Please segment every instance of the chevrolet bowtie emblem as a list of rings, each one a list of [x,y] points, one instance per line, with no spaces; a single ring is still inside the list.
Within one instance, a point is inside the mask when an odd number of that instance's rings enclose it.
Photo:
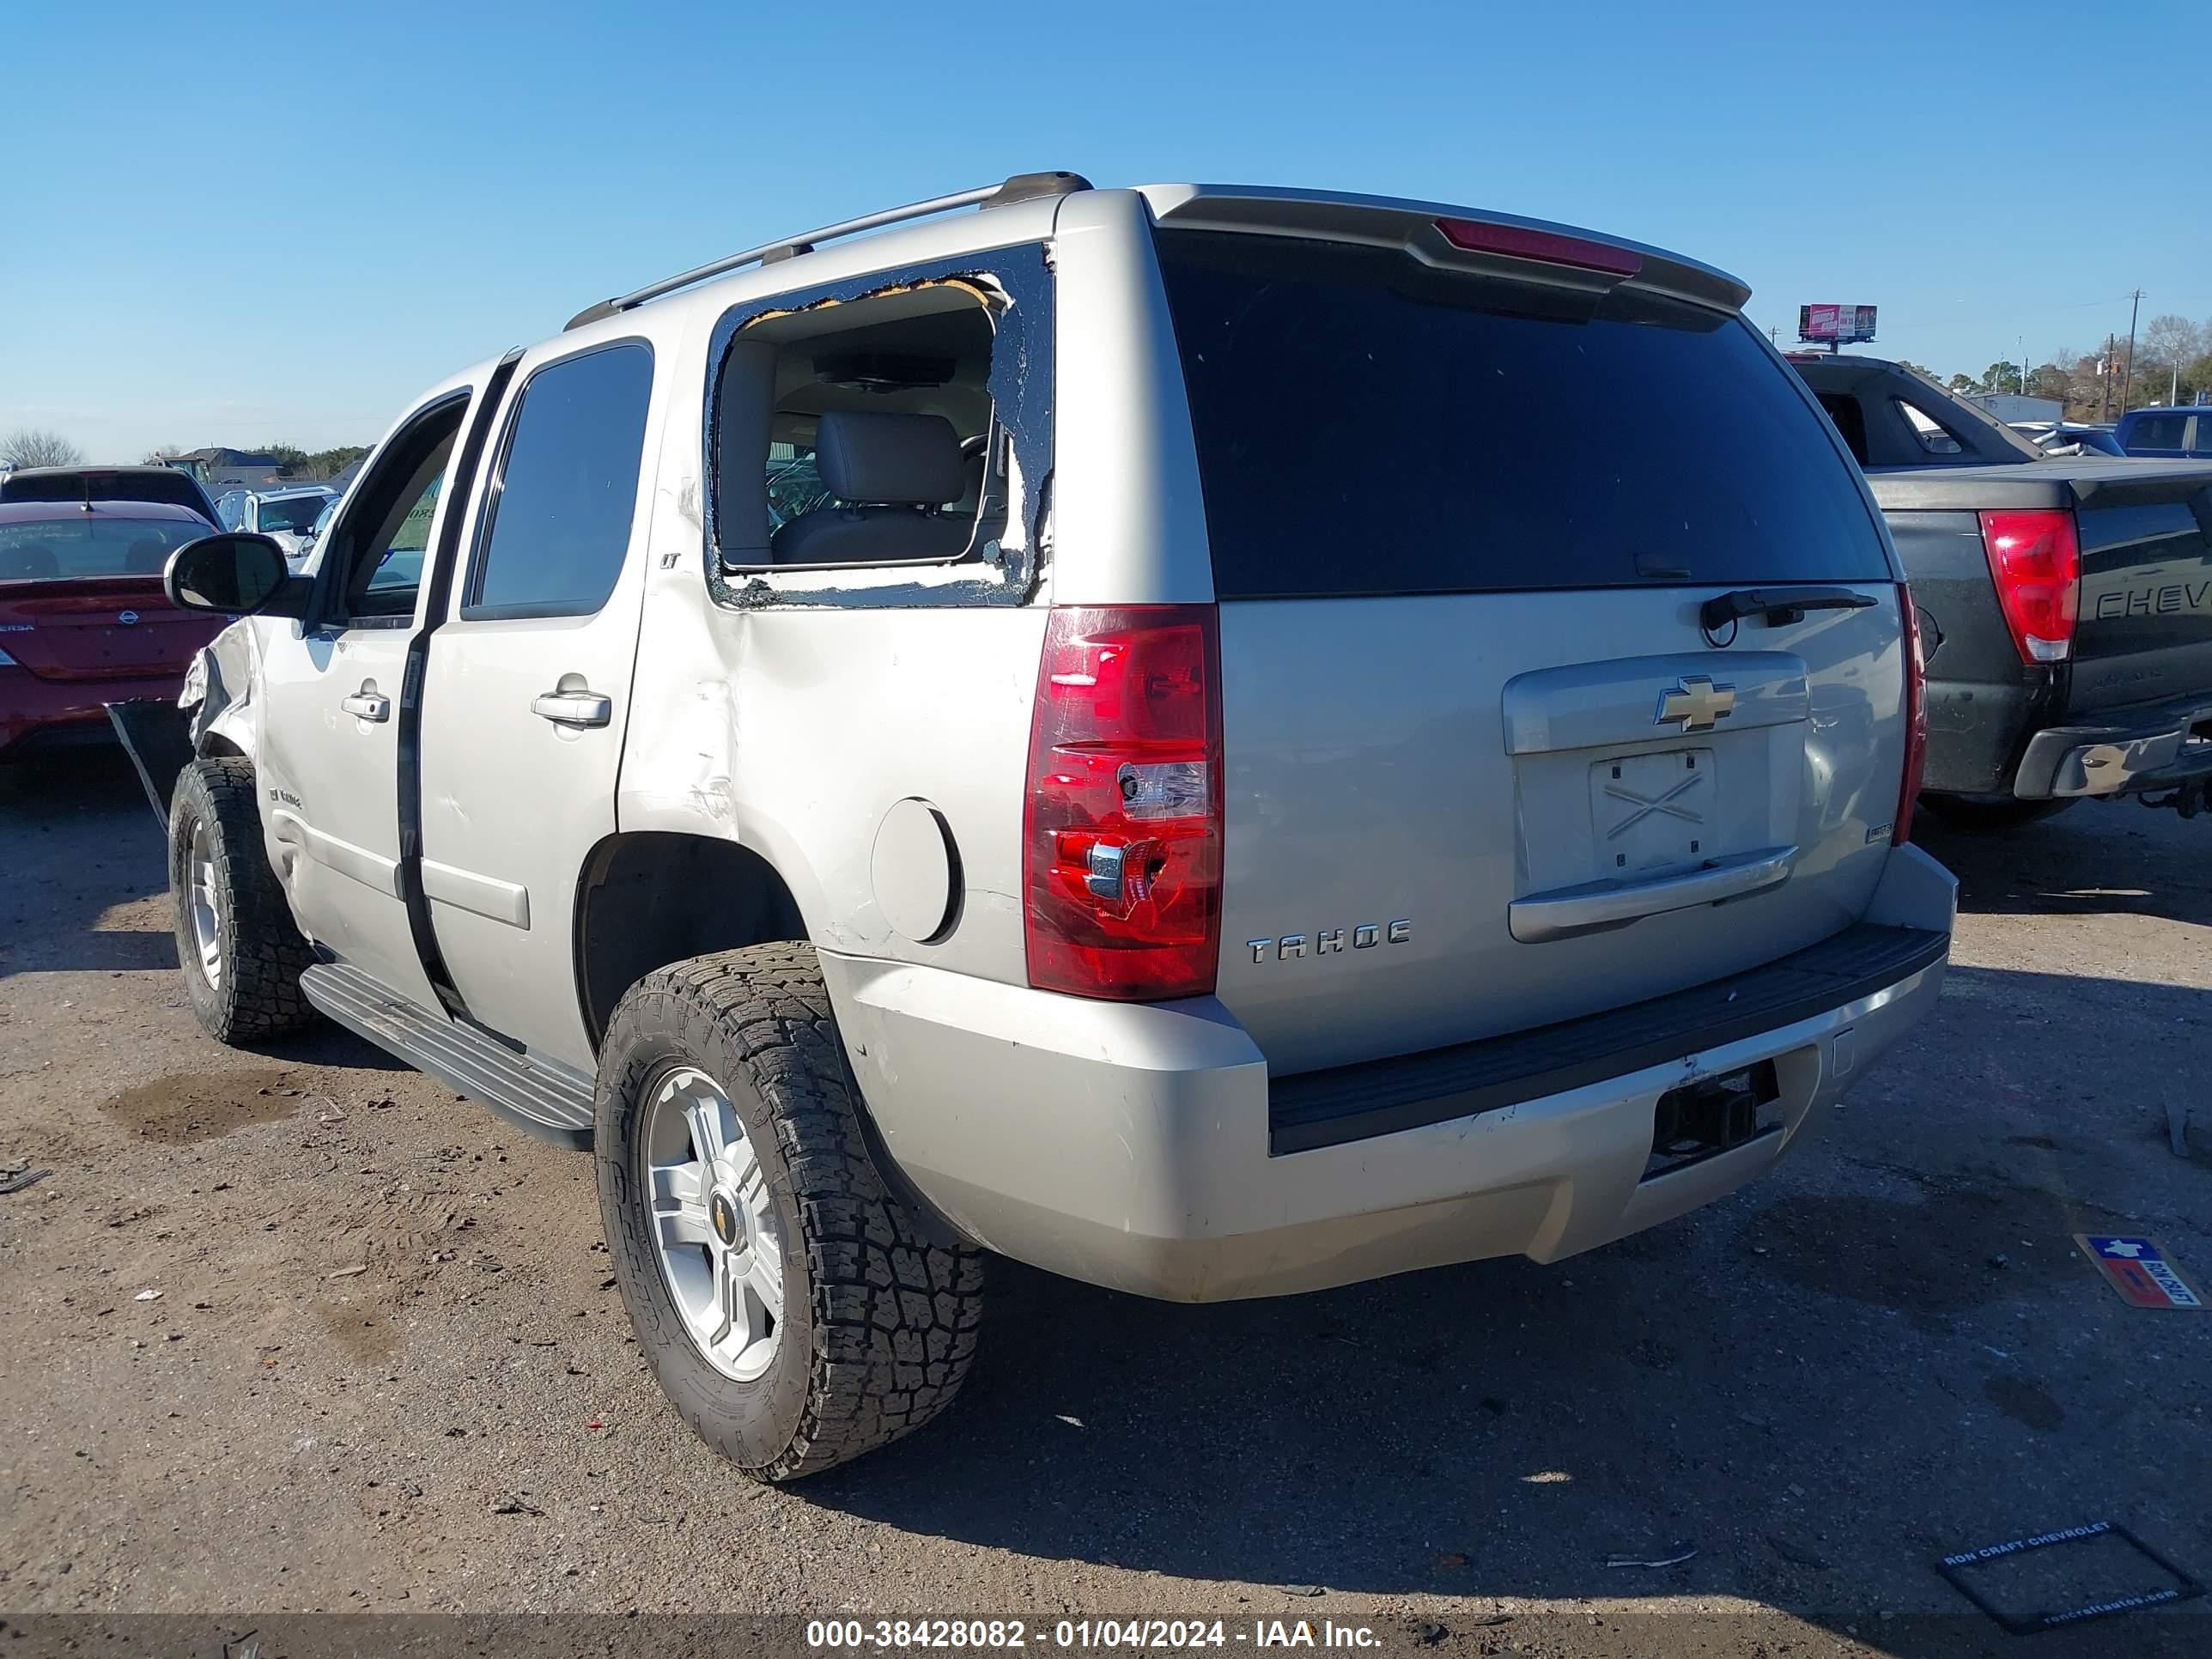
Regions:
[[[1662,693],[1654,719],[1654,725],[1678,724],[1680,730],[1686,732],[1710,728],[1732,713],[1735,700],[1735,687],[1727,684],[1717,684],[1706,676],[1685,676],[1674,688]]]

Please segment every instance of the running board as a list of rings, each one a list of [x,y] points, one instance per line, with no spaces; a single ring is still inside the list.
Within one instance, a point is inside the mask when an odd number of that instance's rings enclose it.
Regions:
[[[357,969],[342,963],[317,963],[301,975],[301,988],[312,1005],[338,1024],[471,1100],[482,1103],[528,1133],[565,1147],[583,1151],[592,1145],[594,1105],[590,1084],[534,1064],[485,1034],[421,1007]]]

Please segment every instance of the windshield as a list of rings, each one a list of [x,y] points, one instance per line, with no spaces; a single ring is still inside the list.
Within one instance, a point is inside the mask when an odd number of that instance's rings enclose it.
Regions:
[[[265,499],[258,503],[258,523],[261,532],[307,531],[314,526],[330,498],[318,495],[272,500]]]
[[[120,576],[160,576],[172,551],[205,533],[204,524],[179,520],[154,520],[81,515],[64,519],[0,524],[0,582]]]

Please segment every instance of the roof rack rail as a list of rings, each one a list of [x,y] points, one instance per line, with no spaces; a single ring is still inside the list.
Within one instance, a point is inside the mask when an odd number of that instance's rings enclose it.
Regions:
[[[770,264],[811,252],[822,242],[969,206],[987,208],[1073,193],[1092,187],[1083,176],[1066,170],[1016,174],[999,184],[975,188],[868,215],[758,246],[587,307],[565,324],[563,332],[616,315],[672,293],[752,264]]]

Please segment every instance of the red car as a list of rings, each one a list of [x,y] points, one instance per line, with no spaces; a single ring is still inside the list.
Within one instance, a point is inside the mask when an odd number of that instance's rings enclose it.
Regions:
[[[175,698],[191,657],[224,626],[223,618],[176,610],[163,597],[161,575],[172,551],[212,532],[206,520],[183,507],[163,502],[96,501],[92,502],[0,501],[0,759],[14,758],[49,744],[106,740],[112,736],[104,704],[137,698]]]

